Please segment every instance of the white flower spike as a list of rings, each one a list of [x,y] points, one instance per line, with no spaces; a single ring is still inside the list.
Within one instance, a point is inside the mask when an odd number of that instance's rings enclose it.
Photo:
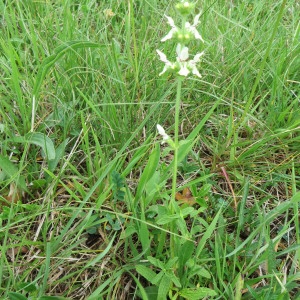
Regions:
[[[162,126],[158,124],[157,123],[157,128],[158,132],[163,138],[162,145],[166,140],[167,142],[170,138],[166,133]]]
[[[164,16],[167,18],[168,22],[171,27],[171,29],[167,35],[163,38],[160,40],[163,42],[165,41],[173,38],[174,34],[178,33],[178,38],[186,36],[185,37],[186,39],[190,39],[189,34],[191,34],[193,35],[195,39],[201,40],[203,43],[204,41],[202,37],[197,30],[196,27],[199,23],[199,19],[201,14],[199,14],[195,16],[194,21],[192,26],[189,22],[185,22],[185,26],[184,30],[181,30],[176,27],[174,21],[171,17],[167,16]]]

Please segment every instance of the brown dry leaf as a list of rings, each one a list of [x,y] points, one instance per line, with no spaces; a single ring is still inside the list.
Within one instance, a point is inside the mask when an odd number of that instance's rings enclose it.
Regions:
[[[182,203],[186,203],[190,205],[192,205],[196,203],[195,198],[193,197],[191,192],[189,188],[187,187],[183,189],[182,193],[178,192],[176,193],[175,198],[176,200],[181,202]]]
[[[11,183],[10,186],[10,190],[8,196],[4,197],[8,202],[12,202],[16,203],[21,200],[22,196],[22,194],[20,190],[18,189],[14,183]]]
[[[29,251],[29,249],[25,246],[19,246],[21,247],[16,247],[8,249],[6,253],[8,257],[9,257],[12,262],[14,262],[17,255],[21,254],[24,255],[28,253]]]

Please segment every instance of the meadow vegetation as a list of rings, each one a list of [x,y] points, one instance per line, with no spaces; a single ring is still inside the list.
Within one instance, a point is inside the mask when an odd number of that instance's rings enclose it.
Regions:
[[[163,15],[179,20],[173,5],[178,1],[154,0],[98,0],[36,1],[1,0],[0,8],[0,299],[162,299],[299,299],[300,228],[299,224],[300,140],[299,97],[300,69],[299,20],[300,4],[293,0],[239,1],[209,0],[196,2],[195,13],[201,13],[198,29],[205,43],[193,42],[190,47],[191,52],[206,52],[197,68],[203,77],[191,76],[182,82],[178,132],[181,143],[178,153],[175,200],[171,198],[175,154],[157,133],[156,125],[160,123],[170,137],[177,131],[174,125],[176,80],[172,74],[166,73],[160,76],[163,66],[156,52],[175,53],[176,43],[160,43],[161,38],[171,29]]]

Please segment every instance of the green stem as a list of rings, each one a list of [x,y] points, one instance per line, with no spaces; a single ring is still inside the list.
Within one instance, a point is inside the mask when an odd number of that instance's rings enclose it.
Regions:
[[[178,159],[179,137],[179,118],[181,99],[181,95],[182,79],[178,77],[177,82],[177,91],[176,95],[175,112],[175,127],[174,142],[175,146],[174,153],[173,167],[172,186],[171,201],[170,199],[169,208],[172,216],[175,212],[175,203],[176,199],[175,199],[177,184],[177,179]],[[175,245],[174,236],[171,234],[170,239],[171,258],[172,257],[174,257]],[[171,233],[175,232],[174,231],[174,222],[172,222],[171,225]]]

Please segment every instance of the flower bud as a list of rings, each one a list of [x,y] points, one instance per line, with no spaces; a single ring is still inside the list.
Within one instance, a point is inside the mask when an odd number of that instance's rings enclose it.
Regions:
[[[194,39],[194,36],[190,34],[190,33],[185,30],[178,30],[178,32],[176,32],[174,36],[175,38],[178,42],[178,43],[182,44],[186,44],[190,41]]]
[[[182,1],[180,2],[175,5],[176,10],[182,15],[184,16],[188,15],[193,11],[195,7],[195,3],[187,1]]]

